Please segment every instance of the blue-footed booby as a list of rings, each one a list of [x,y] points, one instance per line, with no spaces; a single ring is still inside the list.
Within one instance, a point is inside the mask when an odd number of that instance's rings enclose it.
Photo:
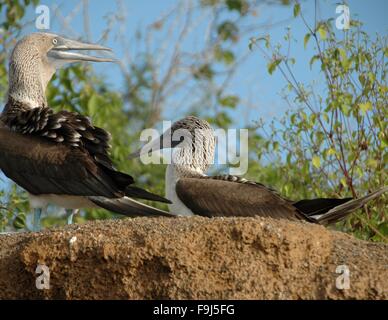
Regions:
[[[166,197],[173,202],[169,206],[170,211],[183,215],[199,215],[211,217],[218,216],[258,216],[296,220],[303,220],[324,225],[335,223],[373,199],[388,191],[388,187],[384,187],[365,196],[357,199],[347,198],[342,199],[330,198],[307,199],[296,201],[289,200],[283,197],[273,189],[260,183],[248,180],[238,176],[228,175],[209,176],[205,174],[214,160],[216,142],[213,130],[209,123],[194,116],[189,116],[176,122],[163,134],[158,139],[151,141],[147,148],[142,148],[132,154],[129,158],[137,157],[155,150],[166,148],[166,141],[172,144],[167,143],[167,147],[173,148],[172,163],[167,165],[166,174]]]
[[[109,155],[109,147],[110,134],[103,129],[93,126],[89,118],[73,112],[61,111],[56,113],[48,106],[45,94],[46,86],[57,69],[65,64],[79,61],[112,62],[112,59],[95,57],[74,51],[75,50],[111,50],[100,45],[84,43],[48,33],[34,33],[25,37],[17,43],[10,57],[9,70],[9,86],[7,103],[0,117],[0,168],[6,176],[28,191],[31,206],[34,210],[34,231],[40,230],[40,217],[43,210],[50,204],[65,208],[68,215],[68,223],[72,223],[72,216],[75,209],[94,207],[101,207],[125,215],[169,215],[169,213],[143,204],[128,197],[159,201],[169,203],[167,199],[153,194],[132,185],[134,181],[132,177],[115,169]]]

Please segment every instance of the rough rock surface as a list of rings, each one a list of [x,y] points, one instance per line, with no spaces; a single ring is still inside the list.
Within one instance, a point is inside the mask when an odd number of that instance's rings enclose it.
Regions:
[[[317,225],[260,218],[214,218],[191,217],[187,218],[141,218],[93,222],[35,233],[0,235],[0,298],[101,299],[311,299],[388,299],[388,245],[364,242],[342,233],[331,231]],[[50,269],[50,289],[38,290],[36,286],[36,269],[38,264],[45,264]],[[336,289],[336,268],[340,265],[346,265],[350,271],[350,289],[344,290]]]

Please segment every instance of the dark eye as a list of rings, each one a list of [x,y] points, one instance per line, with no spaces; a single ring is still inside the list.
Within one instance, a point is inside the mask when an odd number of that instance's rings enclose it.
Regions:
[[[57,45],[58,41],[55,37],[52,41],[53,44],[56,45]]]

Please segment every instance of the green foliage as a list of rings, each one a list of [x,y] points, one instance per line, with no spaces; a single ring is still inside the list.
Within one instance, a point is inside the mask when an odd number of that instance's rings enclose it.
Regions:
[[[300,4],[299,3],[295,3],[293,11],[294,18],[295,17],[299,16],[301,8]]]
[[[2,203],[0,205],[0,231],[5,229],[11,226],[15,229],[20,229],[24,227],[26,216],[27,211],[28,213],[28,202],[25,193],[20,192],[16,186],[17,185],[12,185],[8,190],[4,190],[0,191],[0,198],[2,199]]]
[[[243,15],[244,14],[247,12],[247,7],[248,9],[249,5],[248,1],[244,0],[226,0],[226,4],[229,10],[232,11],[234,10]]]
[[[276,58],[274,59],[268,63],[267,70],[268,68],[268,73],[272,75],[274,71],[275,71],[277,67],[282,61],[280,58]]]
[[[194,70],[193,75],[195,79],[200,80],[198,79],[210,80],[213,78],[214,74],[214,72],[210,64],[205,64],[201,66],[198,69]]]
[[[238,40],[238,35],[239,31],[237,25],[234,23],[230,21],[226,21],[224,22],[218,26],[218,33],[222,40],[227,41],[225,40],[230,40],[233,42],[239,41]]]
[[[26,7],[31,4],[37,5],[40,2],[37,0],[26,0],[22,1],[16,0],[2,0],[0,3],[0,12],[4,10],[4,14],[6,18],[3,22],[0,23],[0,28],[7,31],[11,31],[16,30],[21,28],[20,20],[24,17]]]
[[[237,105],[239,101],[239,98],[236,96],[227,96],[220,98],[219,99],[219,104],[222,106],[230,108],[236,108]]]
[[[231,65],[235,60],[235,55],[231,50],[227,50],[223,49],[222,48],[221,46],[217,45],[214,50],[214,55],[216,60],[221,62],[227,65]]]
[[[380,187],[387,185],[387,140],[388,114],[387,49],[388,37],[377,35],[375,39],[369,37],[362,29],[361,23],[353,21],[351,29],[341,36],[332,27],[332,20],[317,22],[315,30],[306,24],[307,33],[303,40],[304,46],[313,38],[316,50],[309,63],[313,71],[320,70],[323,80],[312,85],[299,82],[290,67],[290,57],[281,53],[281,46],[260,48],[268,58],[268,71],[270,75],[278,69],[284,77],[287,87],[284,92],[283,97],[293,108],[277,123],[271,125],[259,156],[260,160],[269,155],[275,159],[284,175],[280,175],[275,185],[280,187],[281,193],[296,199],[305,196],[312,197],[335,196],[361,196]],[[387,241],[387,198],[383,196],[357,214],[351,216],[347,221],[338,224],[337,228],[353,233],[360,238],[378,241]],[[297,4],[294,8],[294,16],[301,15],[300,8]],[[265,126],[261,123],[259,132],[263,132]]]

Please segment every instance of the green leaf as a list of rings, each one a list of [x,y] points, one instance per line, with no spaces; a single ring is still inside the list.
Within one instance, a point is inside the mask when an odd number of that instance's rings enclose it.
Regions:
[[[228,65],[232,64],[235,60],[235,56],[233,52],[229,50],[222,50],[218,45],[215,49],[215,57],[217,60],[222,62]]]
[[[196,70],[194,71],[193,75],[195,79],[203,79],[210,80],[213,78],[214,74],[214,72],[210,64],[205,64],[201,66]]]
[[[93,94],[89,100],[88,103],[88,113],[92,116],[96,114],[98,109],[98,96],[97,94]]]
[[[388,235],[388,221],[385,221],[378,225],[378,228],[381,233],[385,235]]]
[[[239,28],[238,27],[234,22],[229,21],[225,21],[219,25],[217,31],[221,39],[225,41],[228,40],[232,40],[230,41],[236,42],[238,39]]]
[[[235,60],[235,56],[233,52],[229,51],[224,51],[223,57],[224,63],[228,65],[232,64]]]
[[[372,110],[372,104],[369,100],[368,102],[359,104],[359,107],[363,114],[365,115],[367,111]]]
[[[292,154],[290,151],[287,155],[287,156],[286,160],[289,165],[291,164]]]
[[[379,138],[381,142],[381,146],[384,148],[388,146],[388,136],[387,138],[384,132],[380,132],[378,135]]]
[[[321,164],[320,157],[318,156],[314,156],[312,159],[312,163],[314,167],[319,168],[320,168]]]
[[[329,148],[327,154],[327,155],[331,156],[329,155],[335,155],[336,154],[336,150],[333,148]]]
[[[268,64],[267,68],[269,73],[269,74],[273,75],[272,74],[276,69],[276,67],[280,64],[282,60],[280,59],[276,59],[272,61]]]
[[[13,226],[17,229],[23,229],[26,225],[26,217],[24,213],[22,213],[18,215],[13,222]]]
[[[373,169],[377,168],[378,164],[377,160],[371,158],[367,160],[367,166]]]
[[[314,64],[315,61],[319,60],[320,56],[319,55],[315,55],[310,59],[309,66],[310,64],[310,69],[311,69],[313,64]]]
[[[370,72],[368,72],[368,77],[370,82],[373,83],[375,81],[376,77],[374,73]]]
[[[304,47],[306,50],[306,47],[311,36],[311,33],[307,33],[304,38]]]
[[[246,0],[226,0],[226,4],[229,10],[232,11],[234,10],[239,12],[242,15],[246,14],[248,9],[248,4]]]
[[[302,174],[307,177],[309,173],[309,164],[306,160],[305,163],[303,165],[302,170]]]
[[[343,48],[339,48],[338,51],[340,55],[343,60],[347,59],[347,56],[346,52]]]
[[[360,167],[356,167],[356,169],[355,169],[359,178],[362,178],[364,176],[364,172]]]
[[[294,6],[293,11],[294,17],[297,17],[300,13],[301,8],[299,3],[296,3]]]
[[[324,26],[323,24],[319,26],[318,30],[317,30],[320,37],[323,41],[327,39],[327,31],[325,25]]]
[[[232,95],[224,97],[223,97],[219,99],[220,106],[221,105],[225,107],[234,108],[238,105],[239,99],[237,96],[230,96]]]
[[[345,116],[349,116],[350,112],[350,107],[348,105],[344,104],[343,103],[340,107],[341,110]]]
[[[360,83],[363,85],[365,84],[365,76],[362,74],[360,74],[358,78],[359,78]]]
[[[388,47],[385,47],[384,50],[384,54],[387,58],[388,56]]]

